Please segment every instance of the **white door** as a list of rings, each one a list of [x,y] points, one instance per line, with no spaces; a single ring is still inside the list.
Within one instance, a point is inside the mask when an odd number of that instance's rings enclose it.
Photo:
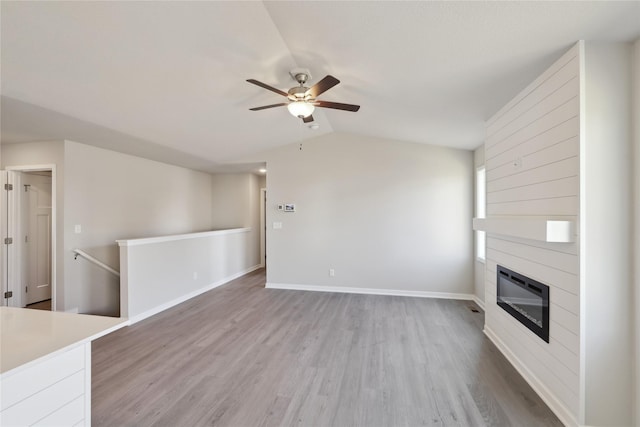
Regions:
[[[52,222],[51,193],[52,178],[39,173],[22,172],[22,189],[25,202],[23,206],[28,207],[23,217],[25,228],[24,238],[26,261],[24,272],[26,291],[26,305],[51,299],[51,226]]]
[[[0,171],[0,274],[0,305],[22,307],[20,279],[20,237],[17,217],[19,214],[19,195],[20,174],[12,171]]]

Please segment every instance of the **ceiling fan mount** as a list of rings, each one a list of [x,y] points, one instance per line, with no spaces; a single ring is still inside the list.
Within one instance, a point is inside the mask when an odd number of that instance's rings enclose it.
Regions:
[[[361,107],[357,105],[323,101],[316,99],[319,95],[337,85],[340,81],[329,74],[310,88],[304,85],[312,78],[308,69],[295,69],[290,71],[290,76],[300,85],[291,88],[286,92],[282,91],[271,86],[253,79],[248,79],[247,82],[254,84],[288,98],[289,102],[287,102],[252,108],[249,110],[256,111],[283,106],[287,106],[290,113],[296,117],[301,118],[305,124],[314,120],[312,114],[315,107],[328,108],[356,112]]]
[[[312,79],[312,78],[311,74],[309,70],[304,68],[297,68],[290,70],[289,75],[302,86],[308,81]]]

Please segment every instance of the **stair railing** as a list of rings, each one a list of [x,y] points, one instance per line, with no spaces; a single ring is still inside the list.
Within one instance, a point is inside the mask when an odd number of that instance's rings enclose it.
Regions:
[[[120,278],[120,273],[116,270],[101,261],[81,250],[76,248],[72,251],[75,253],[74,259],[76,259],[80,256],[86,259],[94,264],[115,275]]]

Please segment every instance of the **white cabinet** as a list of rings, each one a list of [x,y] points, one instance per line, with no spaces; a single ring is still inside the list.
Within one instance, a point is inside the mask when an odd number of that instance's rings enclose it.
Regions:
[[[0,307],[0,427],[25,426],[91,426],[91,341],[129,324],[126,319],[6,307]]]
[[[14,374],[2,379],[0,386],[0,423],[3,427],[36,425],[59,426],[90,425],[91,377],[91,343],[86,343],[35,362]]]

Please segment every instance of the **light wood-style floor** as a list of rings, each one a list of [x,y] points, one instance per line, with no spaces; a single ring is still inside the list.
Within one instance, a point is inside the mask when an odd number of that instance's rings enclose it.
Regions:
[[[473,303],[463,301],[325,293],[264,289],[264,270],[259,270],[128,328],[124,328],[93,343],[92,421],[94,426],[404,426],[558,426],[563,425],[482,333],[483,313],[472,313]]]
[[[51,307],[52,301],[53,300],[50,299],[46,300],[31,304],[27,305],[25,308],[42,310],[51,311]]]

